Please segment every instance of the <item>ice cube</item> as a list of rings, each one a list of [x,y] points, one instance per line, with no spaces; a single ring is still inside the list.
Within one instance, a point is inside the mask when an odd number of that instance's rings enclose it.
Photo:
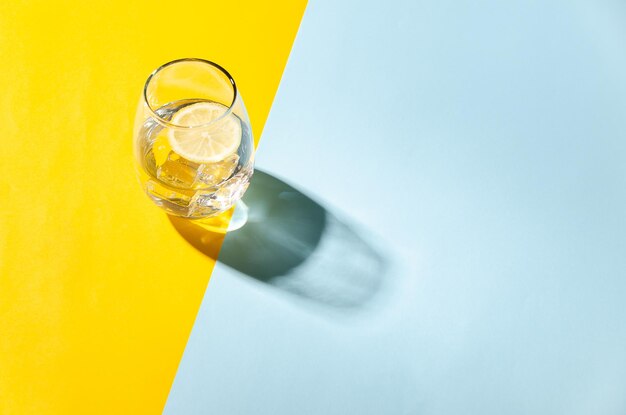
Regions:
[[[201,165],[190,161],[180,156],[171,150],[163,163],[157,167],[157,178],[165,183],[178,187],[190,189],[194,187],[194,183],[200,169]]]
[[[201,191],[197,192],[192,199],[190,205],[193,215],[202,216],[206,216],[229,209],[235,202],[240,199],[249,185],[250,173],[246,171],[238,173],[224,183],[214,192],[205,192]]]
[[[203,164],[199,173],[196,179],[202,186],[215,186],[231,177],[237,166],[239,161],[239,157],[237,154],[233,154],[218,162]]]
[[[194,190],[188,190],[175,188],[171,188],[158,181],[152,179],[147,181],[145,188],[147,194],[156,204],[169,212],[177,215],[186,216],[188,213],[191,200],[194,194]]]

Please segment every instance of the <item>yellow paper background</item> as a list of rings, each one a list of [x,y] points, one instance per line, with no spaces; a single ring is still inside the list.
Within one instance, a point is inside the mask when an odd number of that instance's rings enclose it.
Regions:
[[[2,197],[0,208],[0,414],[134,414],[161,413],[214,263],[185,242],[166,217],[141,192],[133,171],[131,138],[134,113],[147,74],[164,62],[181,57],[203,57],[220,63],[234,76],[245,100],[257,140],[260,135],[305,6],[305,0],[275,1],[95,1],[6,1],[0,4],[0,190]]]

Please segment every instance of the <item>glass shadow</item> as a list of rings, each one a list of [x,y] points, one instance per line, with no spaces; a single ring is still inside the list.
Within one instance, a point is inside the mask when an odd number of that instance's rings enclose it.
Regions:
[[[265,172],[256,169],[250,185],[243,199],[249,208],[248,222],[241,228],[223,235],[210,232],[188,220],[170,216],[171,223],[188,242],[205,254],[249,277],[304,299],[336,308],[357,308],[369,301],[380,288],[387,269],[387,264],[382,255],[349,225],[338,218],[318,203],[292,186]],[[219,243],[223,237],[223,243],[217,259]]]

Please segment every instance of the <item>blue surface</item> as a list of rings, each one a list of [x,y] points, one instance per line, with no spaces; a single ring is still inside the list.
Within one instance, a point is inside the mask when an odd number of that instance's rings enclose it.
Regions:
[[[375,296],[347,309],[296,293],[284,284],[253,279],[223,264],[216,267],[168,400],[165,414],[569,414],[625,414],[626,402],[626,4],[621,1],[490,1],[393,1],[379,2],[310,0],[258,152],[258,166],[289,183],[345,223],[383,257],[386,265]],[[305,264],[331,287],[343,283],[332,253],[341,237],[327,238]],[[315,282],[302,281],[305,292]]]

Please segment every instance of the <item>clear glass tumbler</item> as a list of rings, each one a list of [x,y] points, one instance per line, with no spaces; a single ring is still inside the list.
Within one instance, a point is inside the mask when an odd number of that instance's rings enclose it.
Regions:
[[[246,190],[253,172],[254,144],[248,116],[234,79],[224,68],[210,61],[194,58],[187,58],[166,63],[154,71],[147,79],[137,110],[134,132],[134,146],[136,166],[143,189],[156,205],[172,215],[193,219],[206,219],[222,214],[239,201]],[[236,210],[239,215],[245,214],[245,205]]]

